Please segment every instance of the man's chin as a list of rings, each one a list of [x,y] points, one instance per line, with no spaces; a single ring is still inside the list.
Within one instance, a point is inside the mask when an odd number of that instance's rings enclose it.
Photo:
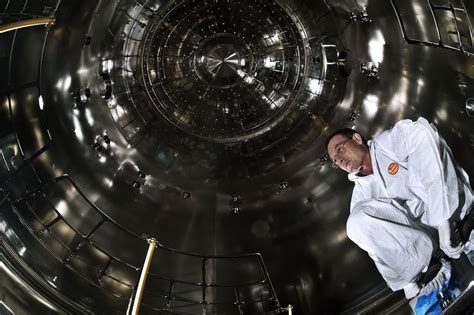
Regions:
[[[349,173],[355,175],[359,174],[362,170],[363,168],[364,167],[360,166],[359,167],[353,170],[350,170]]]

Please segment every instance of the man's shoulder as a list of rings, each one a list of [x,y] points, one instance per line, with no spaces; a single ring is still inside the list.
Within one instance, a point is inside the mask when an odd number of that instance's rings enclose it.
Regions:
[[[408,119],[398,121],[392,128],[386,130],[381,133],[374,139],[376,144],[374,148],[377,151],[381,151],[390,156],[394,157],[402,154],[403,149],[406,138],[409,135],[414,123],[412,120]]]
[[[410,119],[399,120],[393,127],[384,131],[376,138],[377,140],[384,139],[395,136],[405,129],[409,128],[413,125],[413,121]]]
[[[391,128],[384,131],[378,135],[375,139],[380,143],[388,143],[392,142],[396,143],[406,137],[409,132],[415,128],[417,128],[420,126],[426,127],[435,131],[436,131],[433,125],[428,122],[428,120],[423,117],[419,117],[416,121],[409,119],[404,119],[399,121]]]
[[[383,132],[375,138],[376,145],[375,150],[384,152],[386,155],[390,156],[394,159],[404,159],[409,150],[410,144],[429,135],[434,138],[437,132],[436,128],[424,118],[420,117],[415,122],[409,119],[405,119],[398,122],[390,129]]]

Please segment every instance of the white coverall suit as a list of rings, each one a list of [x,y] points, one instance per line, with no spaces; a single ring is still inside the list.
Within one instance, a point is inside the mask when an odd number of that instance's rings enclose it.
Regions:
[[[368,142],[372,162],[373,174],[366,176],[349,175],[349,179],[355,183],[347,226],[348,237],[368,253],[375,263],[377,268],[391,289],[398,290],[403,288],[427,268],[434,252],[438,249],[438,238],[436,228],[440,222],[451,217],[460,220],[471,210],[473,198],[468,176],[465,171],[455,165],[451,151],[444,140],[438,134],[435,128],[424,117],[415,122],[406,119],[398,122],[392,129],[385,131],[374,140]]]

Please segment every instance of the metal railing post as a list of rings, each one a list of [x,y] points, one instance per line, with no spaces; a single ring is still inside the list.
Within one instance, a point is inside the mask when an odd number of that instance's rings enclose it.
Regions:
[[[3,33],[23,28],[41,25],[50,25],[55,23],[55,19],[53,18],[48,17],[46,18],[29,19],[16,22],[10,23],[4,25],[0,25],[0,33]]]
[[[157,243],[156,239],[148,239],[149,246],[148,251],[145,260],[141,273],[139,282],[137,288],[132,311],[132,315],[138,315],[138,313],[141,302],[146,281],[153,256]]]

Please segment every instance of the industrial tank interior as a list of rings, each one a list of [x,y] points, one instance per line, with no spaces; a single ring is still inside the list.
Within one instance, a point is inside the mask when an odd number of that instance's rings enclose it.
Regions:
[[[140,314],[410,314],[411,310],[402,292],[389,290],[369,256],[347,238],[346,227],[353,185],[342,171],[332,170],[324,142],[333,131],[347,126],[373,137],[402,119],[424,117],[436,126],[451,148],[457,162],[474,181],[474,6],[472,0],[19,0],[0,0],[0,314],[131,314],[145,258],[152,247],[154,251],[140,306]],[[464,254],[454,265],[456,276],[468,297],[448,307],[445,313],[460,314],[472,308],[473,268]],[[46,22],[31,26],[27,22],[40,19]]]

